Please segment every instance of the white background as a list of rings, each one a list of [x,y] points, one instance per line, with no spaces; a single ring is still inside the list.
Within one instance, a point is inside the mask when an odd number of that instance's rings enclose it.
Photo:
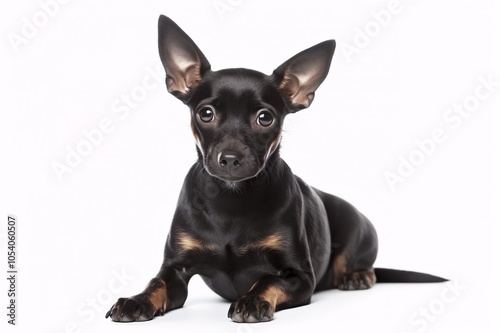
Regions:
[[[500,86],[496,86],[459,125],[444,118],[454,105],[473,101],[481,77],[500,82],[499,9],[492,1],[401,1],[397,11],[381,26],[373,15],[388,8],[390,1],[251,1],[247,0],[195,1],[72,1],[45,10],[53,11],[44,23],[42,1],[3,1],[0,10],[1,42],[0,180],[1,260],[4,268],[7,213],[19,217],[18,327],[6,325],[7,283],[3,277],[0,284],[1,329],[20,332],[248,332],[302,331],[316,327],[343,332],[449,332],[494,331],[498,314],[498,241]],[[374,222],[379,234],[380,250],[376,266],[423,271],[451,278],[455,287],[445,284],[419,285],[376,285],[372,290],[361,292],[328,291],[315,295],[311,305],[277,313],[271,323],[238,326],[225,317],[229,306],[195,277],[185,307],[147,323],[115,324],[103,316],[116,298],[138,293],[159,270],[164,243],[184,176],[196,157],[187,109],[149,76],[160,64],[157,49],[157,19],[160,13],[172,17],[197,43],[215,68],[248,67],[268,73],[297,52],[326,39],[337,39],[337,49],[328,78],[318,90],[312,107],[287,118],[281,154],[294,171],[310,184],[349,200]],[[60,182],[53,169],[54,162],[65,164],[69,149],[75,149],[87,140],[83,133],[95,129],[108,118],[113,127]],[[402,160],[412,157],[420,164],[392,190],[385,178],[387,172],[397,173]],[[447,137],[423,158],[415,141],[428,140],[437,127]],[[140,92],[144,79],[151,87],[132,107],[124,107],[123,97]],[[11,41],[15,35],[25,38],[29,36],[16,48]],[[344,49],[357,46],[357,53],[349,56]],[[25,25],[35,22],[40,27],[30,31]],[[114,275],[125,273],[128,277],[120,282]],[[427,319],[419,314],[427,308],[430,314]],[[362,40],[365,28],[372,35]],[[226,3],[226,12],[215,8]]]

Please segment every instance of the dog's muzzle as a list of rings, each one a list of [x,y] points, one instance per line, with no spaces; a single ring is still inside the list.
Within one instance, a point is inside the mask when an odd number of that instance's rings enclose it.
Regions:
[[[205,166],[209,174],[222,180],[232,182],[242,181],[254,177],[259,173],[260,169],[257,157],[249,151],[251,149],[233,149],[229,148],[227,149],[216,149],[206,157]]]

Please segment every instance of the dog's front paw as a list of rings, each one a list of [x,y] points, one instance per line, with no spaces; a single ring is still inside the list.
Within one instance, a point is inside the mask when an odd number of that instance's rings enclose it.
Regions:
[[[125,322],[144,321],[151,320],[155,316],[152,303],[146,298],[139,297],[135,296],[130,298],[119,298],[118,300],[111,308],[106,314],[106,318],[110,317],[115,322]]]
[[[259,297],[255,296],[245,296],[232,304],[228,312],[228,317],[232,319],[233,321],[241,323],[245,322],[248,323],[262,322],[269,321],[273,318],[274,310],[273,306],[268,302]]]

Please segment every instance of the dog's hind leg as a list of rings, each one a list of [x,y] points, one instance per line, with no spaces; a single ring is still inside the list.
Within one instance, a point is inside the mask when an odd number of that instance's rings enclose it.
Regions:
[[[328,269],[326,273],[317,284],[316,290],[321,290],[337,288],[341,290],[357,290],[368,289],[374,285],[376,281],[373,265],[376,258],[378,246],[377,236],[374,228],[370,221],[354,207],[344,200],[332,195],[316,190],[325,206],[329,221],[332,244],[332,253]]]

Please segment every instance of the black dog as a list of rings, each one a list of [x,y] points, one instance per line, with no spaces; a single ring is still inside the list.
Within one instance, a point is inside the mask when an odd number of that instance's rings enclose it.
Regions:
[[[165,248],[163,263],[159,272],[142,293],[129,298],[120,298],[105,316],[119,322],[144,321],[184,305],[187,295],[187,285],[192,275],[199,274],[211,289],[232,303],[228,315],[235,322],[270,321],[277,310],[308,304],[314,291],[336,288],[343,290],[356,290],[371,288],[377,280],[381,282],[438,282],[446,280],[428,274],[372,268],[378,251],[376,231],[369,220],[344,200],[311,187],[295,176],[279,155],[281,129],[285,116],[310,106],[316,90],[327,75],[335,47],[334,40],[326,41],[297,54],[276,69],[270,76],[248,69],[231,69],[211,71],[209,62],[191,39],[169,18],[161,16],[159,20],[159,53],[166,72],[166,89],[190,108],[192,119],[191,123],[199,157],[185,179]]]

